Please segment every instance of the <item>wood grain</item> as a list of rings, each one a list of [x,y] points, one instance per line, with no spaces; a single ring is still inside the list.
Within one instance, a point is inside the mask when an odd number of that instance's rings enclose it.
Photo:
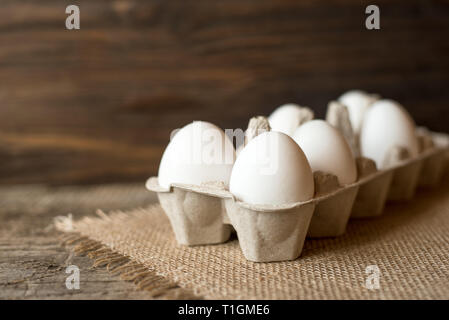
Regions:
[[[23,183],[40,183],[63,184],[126,181],[144,181],[148,176],[156,173],[160,157],[172,130],[195,120],[211,121],[224,128],[245,127],[250,116],[268,113],[284,102],[294,102],[312,107],[319,117],[323,117],[326,103],[348,89],[361,88],[399,100],[408,108],[418,123],[439,131],[449,131],[447,118],[449,95],[449,1],[376,1],[381,10],[381,31],[367,31],[364,26],[366,1],[344,0],[337,1],[249,0],[212,1],[200,0],[167,1],[153,0],[78,0],[81,11],[81,31],[65,30],[65,3],[57,0],[4,1],[0,2],[0,184]]]
[[[167,298],[166,294],[155,296],[150,292],[136,290],[136,286],[131,282],[125,282],[118,276],[111,275],[104,267],[92,267],[93,260],[85,256],[74,255],[68,248],[62,247],[58,239],[61,234],[53,228],[53,218],[58,215],[67,215],[70,211],[77,220],[86,215],[93,215],[97,208],[106,208],[110,210],[128,209],[147,206],[157,200],[154,195],[146,191],[142,185],[128,184],[126,185],[112,185],[81,187],[46,187],[41,185],[27,186],[4,186],[0,188],[0,300],[7,299],[134,299]],[[71,265],[76,265],[80,271],[80,290],[68,290],[65,285],[67,275],[66,268]],[[176,288],[179,298],[199,298],[186,291]]]

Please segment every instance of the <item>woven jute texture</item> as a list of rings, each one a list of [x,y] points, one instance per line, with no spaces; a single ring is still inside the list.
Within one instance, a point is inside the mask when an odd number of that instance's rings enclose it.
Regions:
[[[168,220],[159,205],[125,212],[98,213],[99,217],[86,217],[61,228],[70,232],[67,238],[73,242],[82,241],[76,248],[104,258],[97,259],[97,264],[106,264],[118,273],[124,273],[136,278],[143,275],[140,286],[159,286],[161,290],[177,285],[207,299],[449,299],[449,183],[445,182],[439,189],[420,191],[412,201],[404,204],[388,204],[382,217],[366,220],[351,220],[345,235],[337,238],[307,240],[301,257],[295,261],[271,263],[255,263],[246,261],[241,252],[235,237],[229,242],[218,245],[188,247],[177,245]],[[374,269],[366,268],[372,265],[378,266],[379,274],[379,289],[370,289],[365,286]]]

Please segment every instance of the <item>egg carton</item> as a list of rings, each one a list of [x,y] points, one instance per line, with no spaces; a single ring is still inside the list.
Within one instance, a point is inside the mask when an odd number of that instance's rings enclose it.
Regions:
[[[426,149],[413,159],[394,158],[394,165],[385,170],[377,170],[371,159],[357,158],[358,180],[350,185],[339,186],[336,176],[319,172],[314,173],[316,193],[312,200],[283,205],[254,205],[239,201],[227,190],[219,184],[213,183],[199,186],[173,183],[169,191],[159,186],[157,177],[151,177],[146,184],[147,189],[156,192],[161,206],[168,217],[179,244],[191,246],[217,244],[226,242],[234,229],[237,233],[240,246],[246,259],[255,262],[267,262],[293,260],[300,256],[306,236],[311,238],[339,236],[344,233],[349,218],[374,217],[381,214],[387,200],[402,201],[412,198],[417,186],[435,186],[440,181],[447,158],[449,142],[449,135],[432,133],[433,147]]]

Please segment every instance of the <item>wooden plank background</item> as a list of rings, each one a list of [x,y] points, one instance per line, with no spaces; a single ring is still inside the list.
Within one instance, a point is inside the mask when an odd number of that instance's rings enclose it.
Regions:
[[[449,71],[449,1],[375,1],[381,10],[381,31],[365,30],[365,8],[371,1],[341,0],[337,1],[213,0],[88,0],[72,1],[50,0],[1,0],[0,5],[0,184],[27,183],[69,184],[126,181],[143,181],[157,171],[158,163],[171,131],[194,120],[208,120],[224,128],[245,127],[250,116],[268,113],[284,102],[294,102],[312,107],[319,116],[323,116],[327,102],[349,89],[360,88],[399,100],[408,108],[418,123],[439,131],[448,131]],[[65,30],[65,6],[78,3],[81,10],[81,31]]]

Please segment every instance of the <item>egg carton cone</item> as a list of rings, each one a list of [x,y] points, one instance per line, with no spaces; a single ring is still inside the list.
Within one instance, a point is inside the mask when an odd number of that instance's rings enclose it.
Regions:
[[[344,233],[349,217],[373,217],[381,214],[387,199],[402,200],[412,198],[418,183],[426,185],[436,185],[440,180],[448,160],[449,135],[431,133],[435,145],[421,152],[416,158],[405,158],[399,150],[392,151],[390,168],[383,170],[376,170],[370,159],[357,159],[359,178],[354,184],[339,186],[336,177],[328,174],[314,173],[316,193],[312,200],[285,205],[252,205],[240,201],[221,185],[212,183],[199,186],[180,184],[172,184],[169,190],[160,187],[156,176],[147,180],[146,188],[157,193],[161,206],[168,217],[177,240],[179,244],[192,246],[222,243],[228,240],[232,231],[236,230],[242,252],[247,260],[258,262],[268,262],[294,260],[300,256],[306,236],[311,237],[333,237]]]
[[[333,175],[319,172],[314,172],[315,190],[316,188],[315,196],[316,206],[310,224],[307,235],[308,238],[335,237],[341,235],[345,232],[348,221],[351,215],[352,207],[360,185],[356,183],[346,186],[340,186],[337,177]]]

